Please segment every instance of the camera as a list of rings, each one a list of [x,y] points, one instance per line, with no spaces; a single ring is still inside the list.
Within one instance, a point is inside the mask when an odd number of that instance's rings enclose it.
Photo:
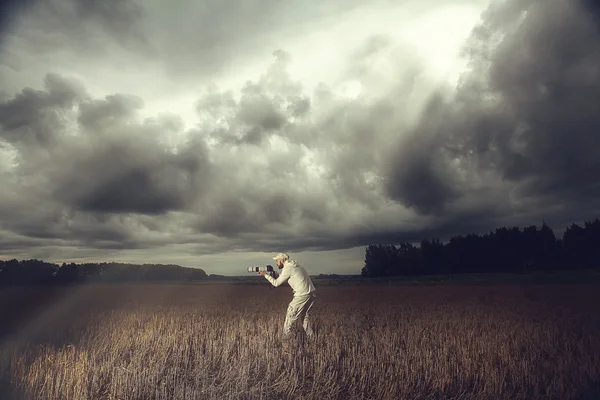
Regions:
[[[248,267],[248,272],[256,272],[254,273],[264,272],[268,274],[274,278],[275,279],[277,279],[278,275],[271,265],[267,265],[265,266],[254,266]]]

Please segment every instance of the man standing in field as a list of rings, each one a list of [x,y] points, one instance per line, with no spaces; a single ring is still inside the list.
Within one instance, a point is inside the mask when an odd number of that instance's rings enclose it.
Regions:
[[[314,333],[310,321],[309,314],[316,297],[315,292],[316,290],[308,273],[298,262],[289,258],[288,254],[284,253],[280,253],[273,258],[281,272],[277,280],[264,272],[258,273],[264,277],[276,288],[287,281],[293,291],[293,298],[288,307],[283,329],[284,337],[289,337],[293,325],[298,319],[301,323],[308,338],[314,338]]]

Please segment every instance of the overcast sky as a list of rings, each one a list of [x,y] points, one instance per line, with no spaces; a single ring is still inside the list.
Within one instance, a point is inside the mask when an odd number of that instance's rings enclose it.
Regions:
[[[243,275],[247,266],[271,263],[273,254],[285,250],[313,273],[360,273],[366,245],[487,232],[497,227],[549,223],[560,235],[566,225],[600,217],[600,13],[586,0],[511,0],[496,2],[477,0],[330,1],[296,0],[184,0],[168,3],[157,0],[32,0],[3,8],[0,29],[0,257],[60,262],[115,261],[138,263],[170,263],[201,267],[211,274]]]

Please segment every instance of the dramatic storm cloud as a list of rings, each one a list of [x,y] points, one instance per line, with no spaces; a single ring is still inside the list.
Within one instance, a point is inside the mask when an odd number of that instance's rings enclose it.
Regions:
[[[600,12],[593,2],[560,0],[454,1],[390,1],[276,2],[260,0],[246,2],[186,1],[168,6],[158,1],[113,0],[109,1],[51,0],[31,1],[3,10],[0,49],[0,258],[39,258],[50,261],[114,260],[139,263],[159,262],[201,266],[211,273],[237,274],[248,264],[268,262],[272,252],[288,251],[314,272],[360,273],[365,246],[484,231],[504,225],[548,224],[560,231],[568,223],[597,217],[600,207],[600,60]]]

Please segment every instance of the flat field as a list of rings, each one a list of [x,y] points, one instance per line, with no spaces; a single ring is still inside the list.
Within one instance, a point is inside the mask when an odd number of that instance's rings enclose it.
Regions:
[[[319,287],[313,319],[319,337],[308,343],[299,333],[291,344],[291,356],[282,351],[281,327],[292,290],[287,286],[271,290],[265,285],[205,285],[92,285],[43,288],[0,288],[0,398],[38,399],[472,399],[600,399],[600,294],[598,285],[485,285],[386,286],[350,285]]]

